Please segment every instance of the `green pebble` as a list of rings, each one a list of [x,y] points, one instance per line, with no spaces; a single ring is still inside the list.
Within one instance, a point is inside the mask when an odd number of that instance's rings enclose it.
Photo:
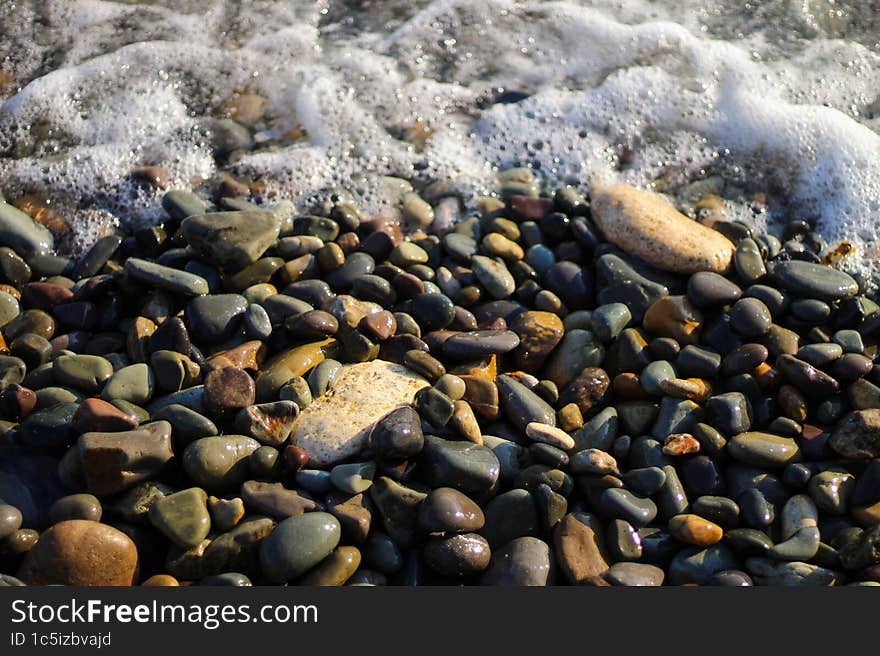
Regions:
[[[144,363],[137,363],[117,370],[107,381],[101,393],[102,398],[106,400],[122,400],[141,405],[147,403],[152,396],[155,385],[154,375],[150,367]]]
[[[594,334],[603,342],[609,342],[617,338],[623,330],[632,319],[632,316],[628,307],[622,303],[609,303],[611,304],[602,305],[593,310],[591,317],[591,323]]]
[[[183,271],[138,258],[128,258],[125,265],[125,272],[132,278],[148,285],[183,295],[193,296],[204,295],[210,292],[208,283],[203,277]]]
[[[262,541],[259,554],[262,570],[267,579],[275,583],[284,583],[298,578],[319,563],[333,551],[339,543],[341,535],[341,527],[338,520],[332,515],[322,512],[311,512],[301,515],[291,517],[279,523],[272,532]]]
[[[366,462],[362,463],[349,463],[337,465],[330,471],[330,479],[333,485],[338,489],[348,494],[359,494],[367,490],[371,487],[376,470],[376,466],[374,462]]]
[[[167,537],[171,542],[180,547],[187,548],[199,545],[208,535],[210,528],[210,518],[206,504],[207,498],[205,491],[200,488],[194,487],[160,498],[151,506],[148,516],[153,526]]]

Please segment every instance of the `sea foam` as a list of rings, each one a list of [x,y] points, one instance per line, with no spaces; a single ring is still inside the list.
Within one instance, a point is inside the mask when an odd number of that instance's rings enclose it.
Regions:
[[[720,2],[627,0],[620,2],[514,2],[510,0],[446,0],[370,3],[192,0],[122,4],[90,0],[36,0],[0,4],[0,69],[13,77],[0,108],[0,187],[7,197],[40,190],[68,214],[77,236],[72,247],[82,249],[114,220],[135,225],[161,220],[160,194],[130,180],[132,167],[157,163],[169,169],[173,188],[189,188],[211,178],[217,169],[201,118],[216,115],[235,90],[266,97],[265,116],[252,126],[258,147],[231,162],[233,172],[262,181],[267,202],[287,196],[302,204],[322,190],[341,187],[352,191],[370,212],[395,213],[402,187],[383,176],[400,176],[418,184],[450,179],[467,208],[477,194],[494,192],[499,168],[531,166],[549,186],[565,182],[586,186],[596,176],[670,192],[686,190],[697,180],[724,180],[709,187],[724,194],[733,216],[773,228],[792,217],[812,219],[828,242],[853,239],[860,253],[846,266],[871,277],[880,258],[880,136],[878,20],[856,3],[769,1],[747,10]]]

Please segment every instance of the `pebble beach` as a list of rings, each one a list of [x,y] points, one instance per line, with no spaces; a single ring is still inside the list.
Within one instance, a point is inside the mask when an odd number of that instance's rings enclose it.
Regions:
[[[639,2],[626,3],[620,25],[592,4],[490,2],[420,7],[412,16],[390,2],[380,31],[356,10],[323,4],[276,20],[312,26],[322,49],[342,35],[365,55],[319,57],[326,81],[345,77],[363,112],[322,111],[312,68],[281,86],[264,63],[294,60],[260,35],[261,22],[241,8],[223,41],[223,84],[187,58],[220,45],[199,39],[187,57],[171,42],[150,41],[147,26],[187,26],[164,2],[123,9],[90,4],[84,35],[105,35],[103,20],[142,10],[141,32],[108,54],[73,39],[61,65],[36,52],[0,61],[0,322],[0,586],[877,586],[880,581],[880,304],[874,181],[840,180],[856,160],[869,175],[877,167],[873,115],[835,97],[825,113],[787,99],[754,109],[751,83],[730,90],[764,61],[739,57],[711,19],[706,58],[730,61],[730,78],[705,77],[711,112],[629,94],[669,82],[651,65],[631,80],[630,58],[663,47],[690,62],[696,37],[679,24],[655,20]],[[476,43],[493,35],[489,18],[482,36],[446,15],[484,17],[484,10],[510,28],[518,52],[471,72],[468,61],[488,61]],[[606,78],[556,58],[567,79],[544,80],[546,53],[584,56],[576,45],[590,29],[600,33],[591,55],[618,68]],[[396,56],[411,67],[394,78],[397,108],[367,107],[383,66]],[[108,134],[90,128],[106,108],[127,106],[137,94],[150,100],[156,116],[140,117],[145,101],[130,104],[132,134],[114,129],[125,111],[107,113]],[[42,99],[67,94],[65,71],[78,71],[77,117]],[[134,95],[85,100],[89,80],[107,77]],[[138,66],[161,68],[163,82],[147,91],[129,79]],[[412,58],[411,40],[438,32],[447,37],[442,55],[421,44]],[[846,45],[873,63],[873,46],[853,28]],[[42,16],[57,37],[65,10],[50,1]],[[818,49],[847,25],[800,37]],[[165,85],[175,57],[190,84]],[[770,136],[781,115],[798,129]],[[515,31],[523,14],[539,38]]]
[[[880,308],[850,276],[823,262],[822,241],[803,220],[786,226],[785,242],[715,213],[716,198],[694,220],[654,193],[623,184],[559,188],[552,197],[538,195],[529,170],[504,171],[500,197],[484,197],[481,213],[433,235],[431,205],[418,196],[404,222],[364,216],[344,197],[310,215],[258,208],[242,196],[222,197],[216,207],[192,192],[170,191],[163,198],[167,221],[132,234],[104,236],[77,261],[54,255],[52,232],[12,205],[0,204],[2,290],[0,560],[6,584],[129,585],[447,585],[877,585],[880,578],[880,383],[873,366],[880,337]]]

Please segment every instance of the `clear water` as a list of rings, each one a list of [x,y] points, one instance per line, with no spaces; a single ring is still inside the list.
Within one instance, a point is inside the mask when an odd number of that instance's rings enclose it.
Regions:
[[[880,1],[774,0],[746,3],[698,0],[546,2],[499,0],[351,0],[347,2],[182,0],[103,2],[96,0],[0,0],[0,68],[9,80],[0,95],[0,187],[10,199],[23,192],[43,191],[72,222],[80,249],[114,221],[141,223],[159,219],[159,193],[132,182],[129,173],[137,165],[160,164],[171,172],[172,187],[189,188],[211,178],[218,170],[198,123],[203,116],[221,116],[234,92],[265,96],[264,114],[253,126],[258,147],[230,163],[231,172],[262,182],[267,203],[286,196],[301,203],[323,189],[349,188],[371,212],[395,213],[400,188],[381,176],[402,176],[419,186],[434,180],[451,180],[466,206],[476,194],[494,192],[498,169],[518,165],[535,168],[549,185],[564,181],[586,186],[593,177],[622,180],[676,194],[683,204],[708,190],[723,194],[733,215],[760,225],[797,217],[814,220],[829,243],[852,238],[860,251],[847,265],[869,276],[880,258]]]

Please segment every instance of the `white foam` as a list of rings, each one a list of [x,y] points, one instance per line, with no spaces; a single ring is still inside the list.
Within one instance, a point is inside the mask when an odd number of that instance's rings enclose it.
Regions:
[[[880,21],[855,0],[829,5],[770,0],[746,12],[720,0],[630,0],[539,3],[491,0],[388,1],[366,9],[327,2],[176,0],[144,5],[83,0],[34,0],[1,17],[0,63],[23,87],[0,107],[0,185],[8,194],[43,189],[70,211],[82,245],[98,232],[83,210],[92,206],[115,213],[123,223],[160,220],[160,194],[133,184],[126,176],[135,165],[160,164],[169,169],[174,188],[186,188],[213,175],[216,166],[196,127],[200,115],[214,114],[235,89],[266,96],[266,117],[254,127],[258,143],[272,144],[235,161],[234,171],[263,179],[272,198],[287,196],[301,202],[323,188],[350,188],[370,212],[393,212],[400,192],[380,177],[393,174],[421,181],[452,179],[465,198],[495,190],[497,169],[515,165],[533,166],[550,185],[565,181],[583,184],[596,174],[668,191],[717,173],[725,178],[732,214],[761,225],[768,214],[749,201],[751,192],[767,191],[771,218],[813,217],[827,240],[854,239],[865,257],[848,265],[866,275],[879,258],[880,121],[877,25]],[[522,102],[476,107],[499,88],[530,94]],[[424,146],[402,138],[417,123],[432,133]],[[278,137],[296,127],[306,136],[292,143],[278,143]],[[53,44],[59,44],[53,71],[40,70]],[[622,151],[632,160],[621,167]]]

